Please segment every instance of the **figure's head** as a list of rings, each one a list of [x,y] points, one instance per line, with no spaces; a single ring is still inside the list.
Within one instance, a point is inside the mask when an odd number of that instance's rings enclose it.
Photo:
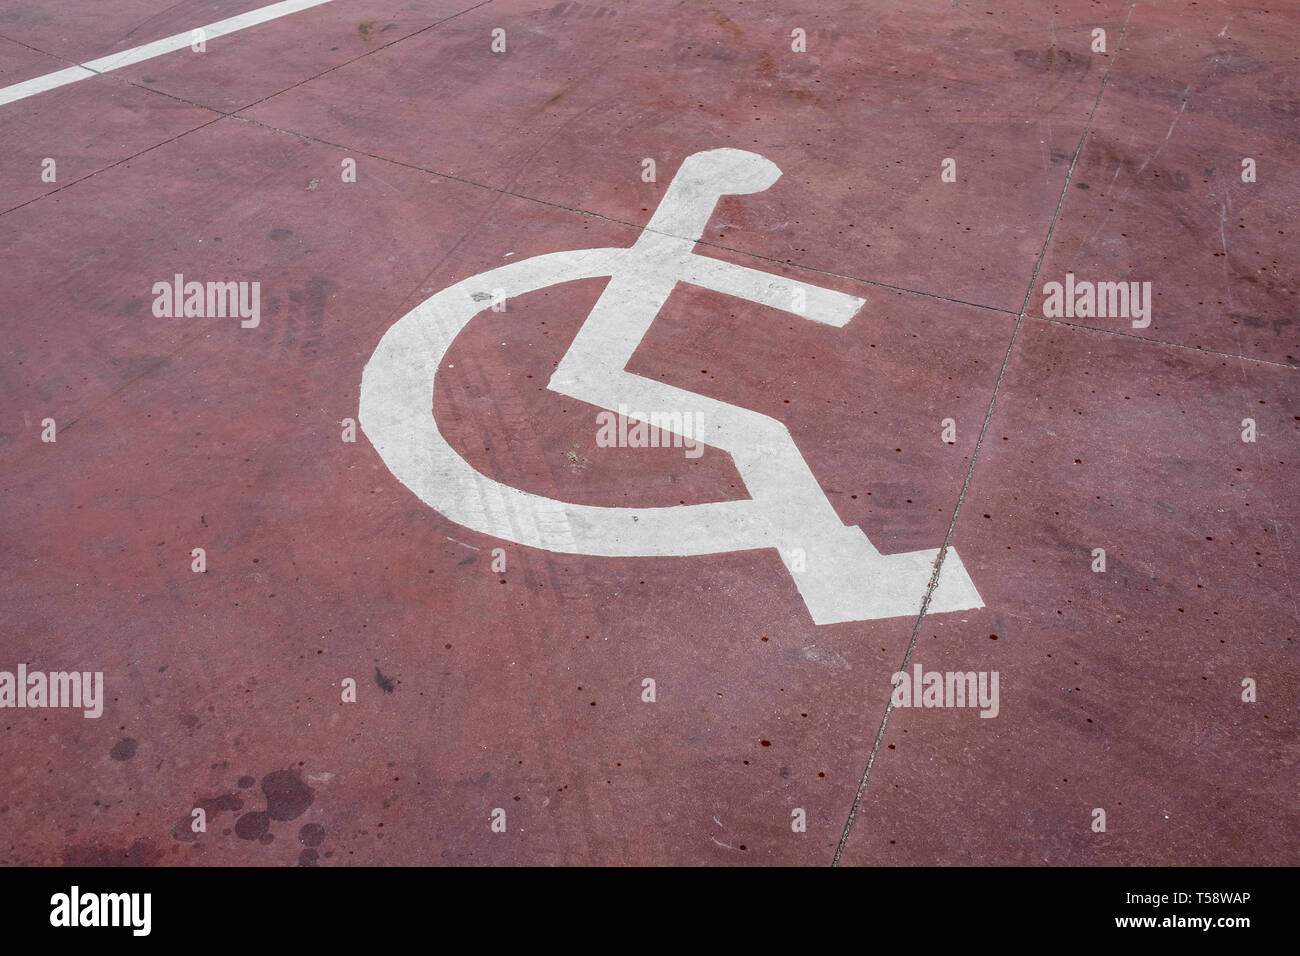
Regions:
[[[677,180],[686,175],[692,181],[707,185],[713,190],[721,194],[747,194],[760,192],[770,187],[781,176],[781,170],[771,161],[760,155],[749,151],[730,148],[721,148],[695,153],[687,157],[676,175]]]

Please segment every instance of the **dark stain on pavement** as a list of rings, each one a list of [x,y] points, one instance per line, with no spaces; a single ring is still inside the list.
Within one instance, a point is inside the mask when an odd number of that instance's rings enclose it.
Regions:
[[[714,18],[718,25],[732,34],[733,36],[739,38],[744,36],[743,32],[735,22],[725,14],[719,11],[714,10]]]
[[[267,775],[263,778],[261,786],[267,800],[267,812],[271,820],[284,821],[295,819],[308,809],[314,800],[315,792],[293,770],[280,770]]]
[[[137,741],[132,738],[123,738],[116,743],[110,751],[111,758],[116,761],[125,761],[131,759],[137,751]]]
[[[272,822],[293,820],[305,813],[315,800],[315,792],[294,769],[272,771],[261,779],[261,789],[267,802],[264,810],[251,809],[237,818],[232,828],[219,829],[213,826],[214,819],[222,812],[243,810],[246,801],[232,793],[197,801],[192,806],[203,809],[208,833],[196,833],[192,831],[193,812],[176,821],[172,829],[175,840],[195,843],[210,833],[218,833],[222,836],[234,835],[242,840],[267,845],[275,843],[275,834],[271,832]],[[302,825],[298,832],[298,841],[308,848],[319,847],[325,838],[325,828],[316,822]],[[256,777],[244,775],[238,779],[238,787],[247,790],[256,783]],[[312,862],[305,864],[300,856],[301,865],[317,865],[318,853],[312,848]]]
[[[243,800],[231,793],[196,801],[192,806],[204,810],[205,822],[210,827],[213,820],[223,812],[238,812],[244,805]],[[192,826],[194,820],[192,811],[174,822],[171,832],[174,839],[184,841],[196,841],[202,834],[193,831]]]
[[[235,835],[241,839],[248,840],[258,839],[267,834],[270,826],[270,816],[265,812],[251,812],[240,816],[235,825]]]

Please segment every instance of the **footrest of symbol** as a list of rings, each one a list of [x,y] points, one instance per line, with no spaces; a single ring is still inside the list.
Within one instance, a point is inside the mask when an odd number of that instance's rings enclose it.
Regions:
[[[845,527],[842,531],[805,546],[803,568],[787,559],[787,566],[814,621],[818,625],[913,615],[918,614],[931,580],[939,552],[938,548],[882,556],[858,527]],[[937,586],[931,594],[927,611],[937,613],[983,607],[982,600],[955,550],[950,547],[945,553]]]

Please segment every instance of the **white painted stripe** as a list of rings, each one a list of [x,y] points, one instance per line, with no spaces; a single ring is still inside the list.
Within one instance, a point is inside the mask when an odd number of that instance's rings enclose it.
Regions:
[[[193,42],[195,29],[203,30],[205,42],[281,17],[333,1],[329,0],[285,0],[277,3],[140,46],[0,89],[0,106],[97,75],[119,69],[178,50],[190,47]]]

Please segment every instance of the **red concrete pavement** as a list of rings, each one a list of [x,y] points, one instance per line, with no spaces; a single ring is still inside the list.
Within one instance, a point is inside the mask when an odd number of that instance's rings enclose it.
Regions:
[[[1186,9],[1156,4],[789,3],[575,3],[335,0],[235,34],[0,106],[0,570],[0,671],[102,671],[104,714],[0,707],[7,791],[0,803],[0,861],[9,864],[1276,864],[1296,861],[1296,675],[1300,343],[1296,323],[1295,8]],[[836,515],[887,554],[945,547],[958,554],[984,606],[817,626],[775,550],[614,558],[530,548],[448,520],[398,481],[356,420],[363,370],[390,326],[436,292],[480,273],[555,251],[636,243],[687,155],[725,147],[759,153],[784,172],[766,191],[722,198],[695,253],[865,299],[862,311],[841,329],[697,286],[678,285],[627,365],[630,372],[783,422]],[[558,501],[641,510],[747,498],[742,469],[720,448],[600,448],[596,407],[546,387],[607,283],[589,277],[531,292],[475,317],[445,355],[430,409],[454,451],[492,480]],[[0,4],[0,87],[252,10],[251,3],[138,0],[92,16],[76,3]],[[1045,283],[1151,281],[1152,323],[1139,329],[1128,316],[1044,318]],[[155,316],[154,283],[185,280],[260,283],[260,319]],[[892,706],[894,672],[998,674],[997,709]]]

